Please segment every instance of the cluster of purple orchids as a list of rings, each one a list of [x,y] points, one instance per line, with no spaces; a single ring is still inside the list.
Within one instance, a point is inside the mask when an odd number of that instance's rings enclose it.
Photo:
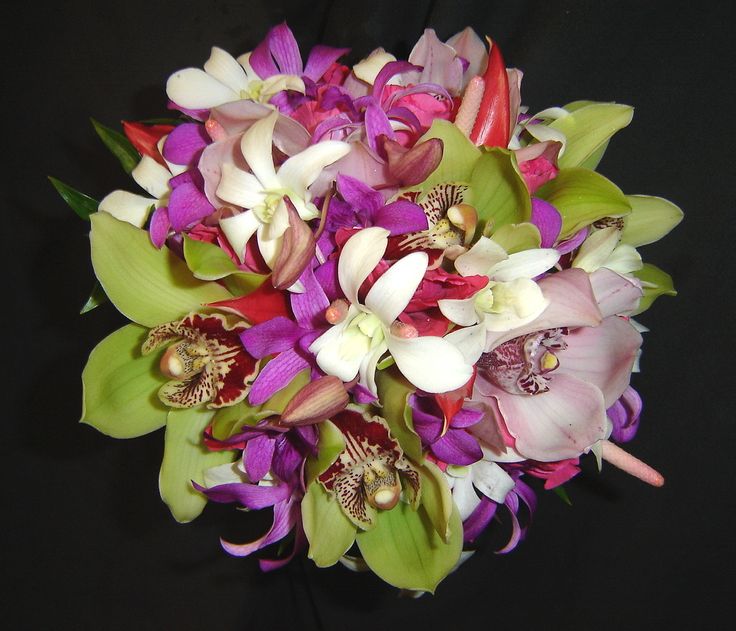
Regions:
[[[545,490],[559,487],[579,473],[579,458],[589,452],[658,487],[663,476],[618,447],[636,434],[642,403],[630,383],[645,329],[632,319],[661,294],[674,293],[668,275],[642,260],[636,248],[662,237],[681,220],[679,208],[660,198],[625,194],[595,170],[612,135],[631,121],[630,106],[580,101],[530,114],[520,101],[521,71],[506,68],[498,46],[467,29],[444,42],[427,29],[404,62],[380,48],[350,68],[339,61],[349,50],[316,45],[304,62],[291,30],[281,23],[253,51],[236,58],[216,47],[202,68],[180,69],[166,83],[169,106],[183,116],[156,124],[126,123],[116,142],[137,157],[132,176],[148,195],[114,190],[90,213],[93,266],[103,291],[133,323],[108,337],[92,352],[85,374],[84,421],[115,437],[133,437],[166,425],[165,453],[160,482],[162,496],[179,522],[196,518],[208,499],[252,510],[273,507],[273,527],[251,543],[222,543],[228,552],[242,557],[293,536],[289,554],[261,561],[263,569],[277,568],[303,548],[318,565],[367,566],[388,582],[402,588],[432,592],[504,506],[514,528],[504,553],[520,542],[536,502],[530,478],[542,479]]]

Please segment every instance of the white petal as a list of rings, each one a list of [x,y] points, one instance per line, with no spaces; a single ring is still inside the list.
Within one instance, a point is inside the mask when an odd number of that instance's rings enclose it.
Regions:
[[[334,326],[316,340],[310,346],[310,351],[316,353],[316,360],[318,365],[326,374],[335,376],[347,383],[355,378],[364,360],[370,351],[370,339],[366,336],[362,336],[353,327],[350,331],[348,326],[356,313],[358,309],[353,308],[346,319],[341,323]]]
[[[157,200],[145,197],[121,190],[117,190],[112,192],[102,199],[98,206],[98,210],[107,212],[119,220],[124,221],[141,228],[143,227],[148,217],[151,208],[155,205]]]
[[[583,242],[572,264],[572,267],[580,268],[589,273],[591,273],[601,267],[611,254],[619,241],[621,233],[614,225],[594,232]]]
[[[242,263],[244,260],[245,248],[248,241],[256,231],[261,224],[253,212],[249,210],[227,218],[221,219],[219,224],[229,243]]]
[[[469,517],[481,501],[474,489],[470,474],[462,478],[455,479],[452,491],[452,497],[459,511],[461,520],[463,521]]]
[[[261,224],[257,232],[258,244],[259,250],[265,262],[271,270],[275,266],[276,260],[281,249],[282,241],[282,237],[280,236],[273,238],[267,238],[266,231],[270,226]]]
[[[489,269],[508,258],[506,251],[498,244],[494,241],[486,237],[482,236],[474,246],[467,252],[459,256],[455,261],[455,267],[460,274],[464,276],[477,275],[486,275]]]
[[[252,52],[248,52],[241,55],[236,59],[243,69],[245,73],[248,82],[256,80],[260,80],[260,78],[252,67],[250,63],[250,59]]]
[[[396,60],[395,56],[380,48],[375,50],[366,58],[354,65],[353,72],[357,78],[371,85],[373,84],[378,74],[385,64]]]
[[[238,99],[238,95],[233,90],[202,70],[195,68],[188,68],[176,72],[169,77],[166,88],[167,95],[171,101],[182,107],[189,109],[209,109]]]
[[[371,227],[362,230],[352,236],[345,244],[339,258],[338,267],[338,281],[345,295],[351,304],[358,304],[358,292],[359,288],[381,259],[387,247],[389,231],[379,227]]]
[[[168,183],[171,177],[171,173],[164,167],[149,156],[144,156],[131,173],[131,175],[138,185],[155,198],[160,199],[169,193],[169,187]]]
[[[604,266],[620,274],[627,274],[642,269],[643,265],[642,259],[638,252],[633,246],[626,244],[619,244],[605,262]]]
[[[432,393],[441,393],[456,389],[465,384],[470,378],[472,374],[472,366],[466,362],[461,352],[445,339],[437,337],[421,337],[409,339],[403,339],[389,334],[387,340],[389,350],[402,374],[413,384],[424,391]]]
[[[468,365],[473,365],[477,362],[484,350],[486,339],[486,329],[483,323],[478,325],[457,329],[446,335],[444,339],[449,342],[460,351]]]
[[[560,255],[558,251],[552,248],[536,248],[515,253],[509,256],[507,260],[500,262],[492,267],[487,274],[493,279],[499,281],[510,281],[521,278],[533,278],[545,272],[554,266],[559,259]]]
[[[272,155],[272,143],[274,127],[279,114],[275,111],[254,123],[244,134],[241,143],[241,150],[252,172],[258,179],[264,189],[276,190],[280,188],[280,183],[276,176]]]
[[[239,469],[236,463],[227,463],[225,464],[205,469],[203,473],[204,485],[208,488],[229,483],[242,483],[246,482],[247,478]]]
[[[273,96],[278,93],[285,90],[295,91],[304,94],[306,89],[302,79],[294,75],[273,75],[263,81],[260,94],[260,101],[265,103]]]
[[[365,304],[386,326],[390,326],[400,313],[405,309],[420,283],[427,269],[428,257],[425,252],[414,252],[402,258],[392,265],[372,286],[365,299]]]
[[[251,208],[264,204],[265,194],[261,185],[257,178],[252,174],[238,168],[234,164],[224,163],[222,166],[222,174],[219,185],[216,190],[216,195],[224,201],[246,208]]]
[[[479,321],[475,306],[475,296],[464,299],[440,299],[437,303],[442,314],[450,321],[463,326],[471,326],[475,324]]]
[[[492,312],[485,314],[484,323],[487,331],[509,331],[529,323],[542,314],[549,304],[537,283],[527,278],[520,278],[510,282],[493,284],[492,290],[494,299]]]
[[[307,188],[316,180],[325,167],[345,156],[350,150],[350,145],[344,142],[328,140],[311,146],[286,160],[278,171],[278,179],[283,187],[294,192],[300,196],[305,198]]]
[[[377,388],[375,378],[376,368],[380,358],[387,352],[387,344],[384,342],[380,344],[368,354],[364,358],[359,369],[359,374],[360,378],[359,383],[370,391],[373,395],[377,396]]]
[[[228,53],[222,49],[217,47],[212,47],[210,57],[204,65],[204,70],[209,74],[232,90],[235,94],[240,95],[240,91],[247,89],[247,82],[244,70],[240,64]]]
[[[498,503],[503,503],[509,491],[513,489],[515,485],[514,480],[496,463],[482,460],[471,466],[471,472],[473,484],[488,498]]]

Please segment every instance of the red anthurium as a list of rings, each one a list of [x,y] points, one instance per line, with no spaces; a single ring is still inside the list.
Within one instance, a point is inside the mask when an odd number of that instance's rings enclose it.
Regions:
[[[170,133],[174,128],[174,126],[168,125],[147,125],[136,122],[122,121],[123,129],[126,136],[140,154],[148,156],[165,166],[167,166],[157,146],[162,137]]]
[[[261,286],[245,296],[212,303],[208,306],[228,311],[242,316],[252,325],[260,324],[278,316],[291,318],[291,313],[288,306],[286,294],[282,291],[275,289],[271,283],[264,282]]]
[[[510,118],[509,85],[505,64],[498,45],[488,38],[490,48],[487,68],[483,76],[485,90],[470,138],[475,145],[490,147],[507,147],[510,139]]]
[[[472,375],[468,382],[459,388],[449,392],[434,395],[435,400],[443,413],[444,417],[444,423],[442,435],[445,434],[455,414],[463,407],[466,398],[469,398],[472,394],[477,371],[474,367]]]

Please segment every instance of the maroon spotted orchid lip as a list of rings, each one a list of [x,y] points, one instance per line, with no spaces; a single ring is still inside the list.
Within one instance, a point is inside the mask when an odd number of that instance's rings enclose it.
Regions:
[[[159,396],[164,403],[174,408],[187,408],[206,403],[212,408],[230,406],[243,400],[248,392],[250,383],[257,373],[258,361],[249,355],[242,346],[239,335],[248,326],[241,321],[230,324],[225,316],[219,314],[205,315],[194,313],[177,322],[166,323],[151,329],[142,349],[144,356],[172,342],[161,359],[161,371],[172,379],[159,390]]]

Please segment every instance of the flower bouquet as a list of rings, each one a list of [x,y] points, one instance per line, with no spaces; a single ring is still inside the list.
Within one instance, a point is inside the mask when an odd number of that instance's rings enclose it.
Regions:
[[[98,282],[83,312],[107,300],[132,322],[105,338],[92,352],[83,372],[83,422],[115,438],[133,438],[165,427],[160,494],[178,522],[192,521],[210,501],[273,511],[273,526],[257,541],[221,543],[231,555],[247,556],[279,542],[279,548],[259,561],[264,570],[279,568],[303,549],[320,568],[341,562],[352,569],[368,569],[402,590],[431,591],[464,559],[495,515],[511,521],[512,536],[500,552],[509,552],[523,539],[540,487],[565,495],[563,484],[579,472],[579,459],[589,453],[659,487],[663,476],[619,447],[636,434],[642,402],[629,382],[640,352],[642,327],[633,318],[662,294],[675,294],[669,275],[642,260],[636,248],[660,239],[683,218],[679,208],[662,198],[626,194],[595,170],[611,138],[633,119],[629,105],[580,101],[530,114],[520,100],[521,71],[506,68],[499,46],[467,29],[444,42],[427,29],[404,61],[379,48],[350,68],[339,61],[349,50],[316,45],[304,62],[290,29],[281,23],[253,51],[236,58],[216,47],[202,69],[190,67],[171,74],[165,89],[175,118],[123,123],[123,134],[95,122],[97,132],[145,194],[116,190],[98,202],[52,177],[53,185],[76,212],[91,223],[91,259]]]

